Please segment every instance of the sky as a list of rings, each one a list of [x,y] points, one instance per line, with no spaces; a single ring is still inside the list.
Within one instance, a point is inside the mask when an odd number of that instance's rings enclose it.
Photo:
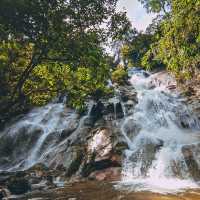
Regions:
[[[152,20],[155,16],[155,14],[150,14],[146,12],[146,11],[138,0],[120,0],[118,4],[118,10],[124,10],[124,8],[127,12],[127,14],[133,26],[134,27],[138,29],[140,31],[145,31],[145,30],[147,27],[152,21]]]

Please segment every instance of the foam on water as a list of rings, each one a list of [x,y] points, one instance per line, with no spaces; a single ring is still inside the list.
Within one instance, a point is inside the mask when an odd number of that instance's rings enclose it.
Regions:
[[[28,168],[39,162],[43,162],[43,158],[48,152],[53,151],[53,147],[56,146],[53,141],[47,143],[46,139],[47,140],[50,135],[58,135],[62,133],[62,131],[66,129],[72,125],[70,123],[74,122],[77,117],[77,113],[73,110],[66,108],[65,102],[59,103],[54,102],[42,107],[34,109],[27,114],[21,119],[8,128],[3,132],[1,133],[0,137],[11,137],[15,141],[19,140],[19,137],[21,142],[25,136],[24,140],[28,143],[29,141],[30,145],[28,146],[26,144],[26,152],[22,152],[22,154],[16,155],[14,154],[13,160],[13,164],[11,166],[7,166],[2,170],[14,171]]]
[[[138,191],[150,191],[164,193],[168,193],[179,192],[186,189],[197,188],[198,184],[190,174],[187,164],[185,161],[182,148],[186,145],[198,144],[200,141],[199,127],[199,122],[179,96],[177,92],[173,92],[168,89],[170,84],[172,84],[172,80],[166,79],[162,82],[153,76],[146,78],[137,74],[132,76],[130,81],[137,91],[138,97],[138,103],[134,109],[134,115],[126,118],[122,126],[122,131],[129,146],[129,149],[125,151],[125,158],[123,162],[122,180],[117,187]],[[139,127],[139,131],[133,135],[127,134],[125,129],[123,127],[127,125],[127,121],[130,125],[130,121],[137,127]],[[194,152],[193,156],[197,165],[200,169],[199,156],[198,158]]]

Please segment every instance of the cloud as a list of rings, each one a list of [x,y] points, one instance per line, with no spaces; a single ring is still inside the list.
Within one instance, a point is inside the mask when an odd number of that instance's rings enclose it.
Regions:
[[[152,19],[157,15],[153,14],[150,14],[146,12],[146,11],[138,0],[120,0],[118,4],[118,11],[123,10],[125,9],[129,18],[132,23],[133,27],[134,27],[141,31],[142,30],[143,32],[152,21]]]

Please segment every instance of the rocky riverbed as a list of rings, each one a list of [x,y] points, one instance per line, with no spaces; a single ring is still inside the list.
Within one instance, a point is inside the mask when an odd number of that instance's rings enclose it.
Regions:
[[[1,197],[7,197],[11,195],[20,195],[29,192],[48,190],[55,188],[67,182],[72,182],[80,180],[116,181],[121,179],[122,157],[123,151],[128,148],[127,144],[124,138],[121,134],[121,124],[125,115],[131,115],[137,102],[136,92],[131,85],[120,86],[116,92],[116,96],[108,100],[102,100],[98,102],[89,104],[87,112],[83,117],[70,109],[64,108],[63,103],[54,103],[47,106],[41,110],[36,109],[11,126],[1,133],[0,144],[0,163],[2,171],[0,175]],[[131,126],[126,128],[131,130]]]
[[[88,182],[83,182],[67,184],[62,188],[52,189],[52,190],[36,192],[24,195],[25,196],[19,196],[16,199],[27,200],[83,200],[199,200],[200,198],[200,191],[198,190],[191,190],[183,193],[173,194],[163,194],[147,192],[131,192],[124,190],[119,190],[115,189],[114,184],[108,182],[100,181],[102,182],[92,181],[86,181]],[[14,195],[13,197],[9,198],[14,200],[15,198]]]
[[[37,200],[41,199],[92,200],[127,200],[131,199],[142,200],[179,200],[195,200],[200,199],[200,191],[192,189],[181,193],[178,189],[176,194],[160,194],[150,192],[151,188],[146,192],[133,191],[129,186],[125,187],[118,184],[128,179],[137,180],[137,175],[143,180],[152,176],[155,181],[159,180],[156,175],[160,176],[162,180],[166,180],[172,176],[180,180],[186,179],[198,182],[200,178],[199,161],[200,138],[196,128],[198,117],[193,117],[193,112],[198,114],[190,102],[191,109],[187,108],[188,99],[183,100],[178,96],[171,95],[176,89],[176,82],[165,72],[153,74],[150,78],[142,77],[134,79],[134,83],[121,86],[115,86],[115,95],[108,99],[102,99],[97,102],[88,102],[88,111],[82,116],[70,108],[66,108],[64,102],[54,102],[42,108],[35,109],[7,127],[0,135],[0,199],[28,199]],[[146,78],[149,85],[141,90],[140,86],[146,84]],[[139,89],[133,85],[140,82]],[[168,113],[171,118],[166,117],[164,113]],[[189,183],[183,182],[187,189]],[[139,182],[133,187],[137,188]]]

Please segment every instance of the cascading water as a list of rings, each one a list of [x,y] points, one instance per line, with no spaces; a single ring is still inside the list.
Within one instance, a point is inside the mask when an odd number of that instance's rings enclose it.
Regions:
[[[200,158],[197,151],[199,151],[200,135],[199,121],[192,114],[181,98],[176,92],[172,92],[168,89],[170,81],[165,79],[165,84],[152,76],[146,78],[138,73],[133,75],[130,81],[137,91],[138,97],[138,103],[134,109],[134,114],[126,118],[122,126],[122,132],[127,142],[129,149],[125,151],[125,158],[123,162],[123,176],[121,184],[136,191],[141,191],[150,190],[156,192],[177,192],[183,189],[194,188],[198,187],[198,183],[200,176]]]
[[[61,135],[66,130],[69,132],[74,130],[77,128],[78,124],[77,120],[78,116],[76,112],[68,108],[66,108],[65,103],[58,103],[54,102],[56,103],[51,103],[46,106],[39,108],[33,109],[30,113],[26,115],[20,120],[1,133],[0,137],[2,144],[7,146],[0,148],[1,157],[2,161],[4,156],[6,161],[8,157],[9,158],[8,162],[1,162],[0,166],[2,170],[6,170],[13,171],[22,169],[26,169],[30,167],[39,162],[45,162],[45,156],[51,151],[59,144]],[[10,150],[8,151],[5,150],[10,142],[12,146]]]
[[[42,157],[42,155],[40,155],[40,151],[44,142],[49,135],[50,134],[53,132],[60,131],[60,132],[66,128],[68,118],[67,117],[66,121],[61,118],[62,114],[65,109],[65,105],[61,103],[57,104],[50,104],[44,108],[44,114],[41,119],[39,115],[35,118],[37,124],[40,124],[41,128],[42,126],[43,133],[38,140],[31,151],[26,161],[26,163],[25,167],[30,167],[40,160],[40,157]],[[40,118],[38,119],[37,117],[38,117]]]

